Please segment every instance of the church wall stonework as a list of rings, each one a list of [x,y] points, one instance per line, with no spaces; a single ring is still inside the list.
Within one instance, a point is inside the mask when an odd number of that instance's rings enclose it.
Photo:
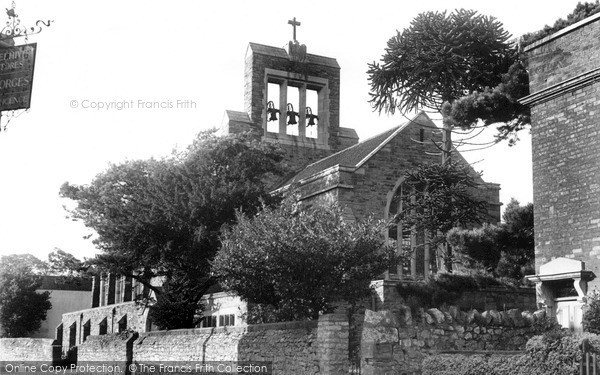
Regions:
[[[255,44],[251,44],[246,57],[245,80],[244,94],[245,98],[245,111],[249,114],[252,128],[257,135],[262,137],[265,133],[263,126],[266,122],[266,98],[267,90],[265,77],[267,69],[300,75],[298,81],[302,81],[302,77],[312,76],[328,81],[325,95],[328,109],[326,113],[319,114],[321,122],[326,115],[327,128],[322,130],[328,134],[326,144],[317,145],[314,139],[299,137],[289,137],[274,133],[270,133],[265,138],[269,141],[278,143],[285,153],[285,159],[293,171],[319,160],[352,143],[356,143],[355,139],[347,140],[339,126],[340,69],[334,59],[324,58],[320,56],[308,55],[307,61],[303,62],[292,61],[285,50]],[[280,112],[279,116],[286,116]],[[284,142],[278,138],[285,138]]]
[[[532,118],[532,136],[536,271],[542,265],[560,256],[584,261],[587,269],[600,275],[600,84],[598,80],[600,65],[600,23],[597,16],[592,16],[569,29],[546,38],[525,49],[529,59],[531,95],[521,101],[531,106]],[[600,287],[600,279],[590,282],[590,288]]]
[[[290,60],[286,52],[282,49],[278,55],[276,55],[256,49],[248,52],[246,57],[245,80],[245,110],[250,116],[251,121],[253,122],[261,134],[263,133],[262,125],[266,100],[265,69],[273,69],[293,73],[300,73],[321,78],[328,80],[329,121],[331,131],[332,130],[339,127],[339,117],[340,75],[340,70],[339,66],[321,64],[310,62],[310,56],[308,62],[301,63]]]
[[[372,213],[378,213],[383,218],[388,199],[388,195],[392,193],[397,182],[409,170],[414,169],[418,164],[441,163],[441,156],[427,154],[431,153],[436,154],[440,152],[430,140],[432,138],[436,140],[439,138],[433,135],[431,129],[424,128],[418,124],[412,122],[400,134],[393,139],[363,165],[361,169],[352,175],[352,184],[354,188],[352,194],[353,210],[358,218],[363,218]],[[424,143],[418,143],[421,128],[425,130]]]
[[[85,342],[83,335],[83,326],[89,321],[90,327],[89,337],[100,334],[100,323],[105,320],[107,324],[106,331],[107,334],[117,333],[120,320],[126,316],[127,324],[127,329],[140,332],[146,331],[147,312],[140,306],[133,302],[123,303],[99,307],[63,314],[62,326],[63,332],[62,349],[65,354],[68,350],[73,340],[77,346]],[[75,337],[71,340],[71,328],[75,324]]]
[[[430,139],[438,140],[439,136],[434,134],[433,130],[415,123],[409,125],[404,129],[386,145],[376,153],[360,168],[353,172],[346,169],[342,166],[325,171],[319,175],[304,182],[300,188],[301,194],[306,200],[314,202],[322,202],[322,194],[334,194],[339,205],[351,211],[355,219],[363,219],[371,215],[383,219],[389,196],[405,173],[420,164],[440,163],[441,156],[436,155],[439,151]],[[495,223],[500,221],[499,185],[485,183],[479,178],[481,185],[473,192],[476,199],[488,202],[488,222]],[[424,142],[419,143],[421,129],[424,129]],[[459,154],[455,154],[455,160],[466,163]]]

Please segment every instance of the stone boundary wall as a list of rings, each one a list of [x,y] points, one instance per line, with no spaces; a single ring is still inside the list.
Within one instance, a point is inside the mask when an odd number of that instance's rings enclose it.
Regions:
[[[177,361],[212,362],[272,362],[273,374],[319,374],[346,375],[348,371],[348,347],[349,325],[345,314],[330,314],[321,316],[318,321],[280,323],[244,326],[208,328],[138,333],[130,331],[89,336],[73,350],[77,357],[77,362],[102,362],[115,365],[141,364],[151,362]],[[61,345],[53,345],[54,339],[0,339],[0,361],[15,361],[28,360],[56,362],[60,360]]]
[[[54,345],[54,339],[38,338],[0,338],[0,362],[5,361],[35,361],[55,363],[60,359],[60,345]]]
[[[94,361],[108,363],[125,365],[132,362],[132,349],[134,341],[138,336],[138,334],[130,331],[120,333],[97,336],[91,336],[87,338],[85,342],[77,347],[77,362]]]
[[[191,361],[204,362],[209,361],[272,362],[273,374],[346,374],[348,367],[348,322],[344,315],[331,314],[320,317],[319,321],[278,323],[237,327],[224,327],[152,332],[142,333],[133,344],[132,356],[134,363],[165,361]]]
[[[435,308],[420,311],[413,319],[410,308],[403,306],[391,311],[376,311],[366,310],[361,339],[361,361],[362,375],[387,373],[410,374],[421,374],[421,362],[427,355],[440,351],[456,350],[461,351],[488,351],[507,350],[511,351],[524,350],[527,340],[538,333],[535,322],[545,319],[545,313],[541,311],[532,312],[515,309],[504,311],[489,310],[481,313],[476,310],[465,312],[454,306],[443,311]]]

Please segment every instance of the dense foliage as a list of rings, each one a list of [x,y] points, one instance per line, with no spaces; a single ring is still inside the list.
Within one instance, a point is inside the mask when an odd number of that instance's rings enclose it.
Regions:
[[[460,9],[449,14],[445,12],[424,12],[415,17],[410,26],[390,39],[380,63],[370,63],[368,73],[371,86],[371,103],[376,110],[393,113],[397,109],[404,113],[426,108],[441,112],[448,127],[455,126],[469,128],[481,119],[487,125],[503,121],[499,136],[506,138],[529,122],[529,109],[516,101],[528,93],[527,74],[523,65],[519,60],[517,47],[509,42],[510,35],[497,19],[479,14],[475,11]],[[445,144],[445,151],[449,153],[452,147]]]
[[[490,272],[496,277],[506,277],[517,281],[522,279],[525,275],[534,273],[533,264],[534,258],[533,205],[530,203],[524,206],[520,206],[519,202],[513,199],[505,208],[503,216],[503,223],[498,225],[485,225],[479,228],[469,229],[454,228],[448,232],[447,239],[454,249],[454,261],[469,269],[482,269]]]
[[[583,331],[588,332],[596,334],[600,334],[600,293],[596,291],[592,292],[593,293],[588,293],[586,305],[584,309],[584,313],[582,319]]]
[[[515,52],[508,43],[510,35],[496,19],[479,14],[475,11],[462,9],[451,13],[430,11],[417,15],[408,27],[389,40],[380,64],[374,63],[369,65],[369,79],[371,83],[371,102],[376,109],[394,112],[396,108],[404,112],[425,108],[441,109],[443,103],[456,99],[473,91],[481,91],[487,87],[493,87],[500,83],[500,76],[505,73],[513,62]]]
[[[433,248],[446,244],[446,233],[456,226],[465,226],[481,223],[486,214],[486,203],[475,198],[473,194],[477,186],[474,172],[469,167],[457,162],[452,162],[447,164],[422,164],[406,173],[404,183],[407,188],[403,191],[402,204],[402,210],[395,216],[395,221],[402,222],[403,227],[412,228],[418,233],[428,233],[428,244]],[[448,253],[444,254],[448,269],[452,269],[452,254]]]
[[[270,205],[278,200],[269,194],[268,182],[283,172],[280,163],[282,156],[280,151],[274,147],[251,139],[248,134],[217,137],[211,132],[202,133],[188,149],[161,160],[137,160],[111,166],[88,185],[72,185],[66,182],[61,188],[60,195],[73,200],[78,204],[70,213],[97,233],[94,243],[102,252],[94,261],[96,266],[103,270],[135,278],[156,293],[151,315],[153,322],[162,328],[188,328],[196,325],[201,296],[216,281],[210,272],[210,262],[220,246],[219,237],[221,226],[235,222],[235,210],[240,208],[251,214],[257,211],[262,201]],[[160,280],[162,284],[158,288],[153,280]]]
[[[583,3],[579,2],[573,11],[568,15],[566,19],[560,18],[551,26],[546,25],[543,29],[536,32],[528,33],[521,37],[521,41],[522,45],[526,46],[553,34],[594,14],[600,12],[600,1],[596,0],[596,2],[585,2]]]
[[[343,210],[335,206],[308,206],[303,203],[297,203],[292,197],[285,200],[281,206],[276,208],[265,207],[257,214],[237,212],[237,223],[222,234],[222,246],[213,263],[213,270],[220,278],[221,284],[226,290],[234,292],[249,303],[251,308],[249,320],[255,322],[316,319],[320,313],[331,312],[336,301],[345,301],[351,304],[368,295],[370,281],[389,267],[393,260],[393,250],[384,247],[381,233],[384,225],[370,219],[358,222],[344,221]]]
[[[583,340],[587,340],[593,352],[597,352],[600,347],[600,338],[595,335],[576,335],[567,330],[552,329],[546,334],[534,337],[528,341],[525,355],[504,355],[500,354],[480,355],[468,355],[446,354],[428,356],[423,362],[423,375],[457,375],[478,374],[501,375],[579,375],[579,364],[583,358],[581,346]]]
[[[497,127],[499,139],[508,139],[511,146],[518,140],[517,132],[525,128],[531,121],[529,108],[517,102],[519,98],[529,95],[529,79],[525,64],[518,59],[509,67],[508,72],[501,75],[501,80],[497,86],[487,87],[482,90],[472,92],[463,96],[444,106],[443,113],[445,120],[454,127],[459,127],[463,129],[468,129],[475,125],[481,120],[485,126],[498,123],[503,123]]]
[[[35,274],[39,270],[35,267],[44,263],[30,255],[10,255],[0,257],[0,323],[2,330],[0,337],[26,337],[40,328],[42,322],[46,317],[47,312],[52,306],[50,302],[50,292],[35,292],[42,284],[41,276]]]

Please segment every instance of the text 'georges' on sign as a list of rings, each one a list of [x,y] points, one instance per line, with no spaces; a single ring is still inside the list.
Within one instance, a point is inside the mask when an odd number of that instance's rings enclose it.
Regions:
[[[30,108],[30,104],[35,60],[35,56],[37,43],[5,48],[0,48],[0,111]]]

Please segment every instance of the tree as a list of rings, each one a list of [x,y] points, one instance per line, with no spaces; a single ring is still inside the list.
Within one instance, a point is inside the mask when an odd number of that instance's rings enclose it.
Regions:
[[[531,203],[521,207],[517,200],[511,199],[503,215],[503,223],[499,225],[487,225],[481,228],[469,229],[454,228],[447,234],[448,242],[454,247],[456,254],[456,261],[468,268],[476,268],[480,267],[492,272],[499,277],[506,277],[519,281],[526,275],[533,273],[534,249],[533,214],[533,207]]]
[[[64,276],[71,278],[77,278],[82,277],[87,274],[91,267],[71,254],[57,248],[55,248],[53,252],[49,253],[47,263],[49,272],[55,275]]]
[[[210,262],[220,246],[219,237],[221,226],[235,222],[235,210],[240,208],[249,213],[257,212],[261,200],[271,205],[279,200],[271,196],[267,185],[275,176],[283,173],[281,152],[273,146],[253,140],[249,134],[216,137],[213,132],[201,133],[188,149],[161,160],[137,160],[111,166],[95,178],[90,185],[77,186],[66,183],[61,187],[60,195],[78,202],[76,208],[71,211],[72,216],[95,230],[98,236],[93,242],[103,252],[93,261],[99,269],[131,277],[153,290],[156,297],[151,312],[152,321],[163,329],[190,328],[197,323],[201,297],[215,281],[210,272]],[[162,285],[158,288],[152,280],[162,280]]]
[[[519,61],[516,47],[508,42],[510,37],[496,18],[480,15],[476,11],[460,9],[448,14],[444,12],[427,12],[419,14],[408,27],[389,40],[381,62],[370,64],[368,72],[371,86],[371,103],[376,110],[394,113],[396,109],[407,112],[428,108],[441,113],[444,121],[443,143],[440,147],[444,162],[448,161],[453,150],[451,135],[453,126],[470,127],[480,118],[489,122],[510,120],[515,115],[514,123],[504,125],[502,136],[506,137],[523,126],[523,122],[529,121],[528,109],[515,101],[528,91],[528,84],[520,85],[525,67]],[[455,101],[468,95],[474,95],[468,100]],[[508,111],[510,119],[501,115]]]
[[[2,327],[1,336],[6,337],[25,337],[39,329],[42,321],[46,318],[46,313],[52,306],[49,300],[50,292],[39,293],[35,291],[41,286],[42,281],[41,276],[35,274],[38,264],[44,263],[31,255],[9,255],[0,257],[0,323]]]
[[[342,210],[336,206],[306,206],[290,197],[278,208],[265,207],[256,215],[238,212],[236,224],[223,232],[222,239],[223,244],[213,263],[213,270],[219,276],[224,289],[234,292],[251,305],[260,304],[249,315],[259,315],[254,322],[314,319],[321,313],[333,311],[335,301],[348,301],[351,305],[369,294],[369,284],[372,279],[387,269],[393,260],[392,250],[384,247],[381,232],[384,224],[370,219],[359,222],[348,222],[344,220]]]
[[[534,212],[532,203],[521,206],[518,201],[513,198],[507,205],[504,212],[502,230],[498,239],[501,250],[501,258],[495,272],[500,276],[504,276],[519,279],[526,275],[535,273],[534,266],[535,255],[534,224]]]
[[[422,164],[405,174],[405,185],[411,187],[402,193],[402,209],[395,217],[395,222],[401,222],[403,228],[409,228],[416,233],[424,233],[425,241],[431,247],[441,247],[444,251],[444,256],[446,260],[446,269],[452,271],[452,255],[449,248],[445,246],[447,242],[446,235],[452,228],[459,226],[465,227],[476,224],[480,224],[487,213],[485,203],[476,199],[473,194],[477,186],[474,172],[467,166],[454,162],[443,164]]]

